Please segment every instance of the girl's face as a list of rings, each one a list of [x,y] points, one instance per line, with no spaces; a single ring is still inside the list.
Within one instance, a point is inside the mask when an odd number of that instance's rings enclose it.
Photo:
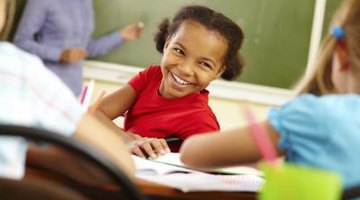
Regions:
[[[5,0],[0,0],[0,34],[2,30],[5,22],[6,13],[4,12],[6,11],[5,8]]]
[[[162,96],[169,99],[182,97],[193,93],[197,93],[206,88],[210,82],[217,78],[221,75],[225,68],[223,65],[223,60],[228,47],[225,38],[221,36],[218,32],[209,30],[201,24],[188,20],[182,23],[176,33],[172,37],[167,39],[164,48],[164,53],[161,62],[161,68],[163,76],[159,91]]]
[[[336,92],[340,93],[344,93],[348,92],[347,89],[347,81],[349,77],[345,76],[347,75],[347,70],[344,70],[344,68],[341,63],[342,62],[338,51],[336,49],[333,54],[332,67],[331,78],[335,88]]]

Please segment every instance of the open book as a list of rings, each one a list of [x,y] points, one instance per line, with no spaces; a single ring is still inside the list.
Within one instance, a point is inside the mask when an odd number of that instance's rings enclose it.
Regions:
[[[136,176],[142,179],[171,187],[176,188],[184,192],[199,191],[229,191],[233,192],[240,191],[255,192],[259,191],[264,183],[264,179],[259,176],[251,174],[222,175],[216,174],[212,174],[187,168],[176,166],[172,164],[168,164],[157,161],[143,159],[136,156],[132,156],[136,166],[137,172]]]
[[[228,167],[218,168],[210,170],[204,171],[205,172],[217,174],[216,173],[222,174],[235,175],[235,174],[242,175],[248,175],[263,176],[263,172],[255,168],[247,166],[237,166],[233,167]],[[188,168],[185,164],[181,162],[179,153],[168,153],[158,158],[153,160],[154,161],[168,164],[185,168]]]

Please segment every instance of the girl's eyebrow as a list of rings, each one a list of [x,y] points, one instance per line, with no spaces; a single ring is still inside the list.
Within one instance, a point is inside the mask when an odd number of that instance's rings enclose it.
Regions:
[[[206,61],[211,62],[212,65],[216,66],[215,62],[211,59],[206,57],[201,57],[201,59]]]
[[[186,50],[186,49],[182,44],[178,42],[174,42],[174,44],[179,45],[182,49]]]
[[[216,66],[215,62],[211,59],[206,57],[201,57],[201,59],[212,63],[215,67]],[[174,42],[174,44],[179,45],[182,49],[186,51],[187,50],[182,44],[178,42]]]

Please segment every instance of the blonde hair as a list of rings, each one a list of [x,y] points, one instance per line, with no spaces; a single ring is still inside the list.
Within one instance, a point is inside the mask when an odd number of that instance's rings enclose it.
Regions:
[[[332,34],[328,33],[325,37],[322,43],[311,72],[303,77],[295,88],[295,90],[298,94],[307,93],[311,93],[317,95],[322,95],[337,92],[331,79],[332,61],[335,46],[337,39]],[[329,27],[330,30],[335,26],[340,26],[343,30],[345,34],[345,45],[349,54],[350,61],[353,72],[360,71],[360,4],[360,0],[342,0],[342,3],[333,17]]]
[[[16,0],[4,0],[5,8],[6,13],[4,26],[2,30],[0,30],[0,40],[5,40],[9,39],[9,37],[12,27],[14,23],[14,20],[16,8]]]

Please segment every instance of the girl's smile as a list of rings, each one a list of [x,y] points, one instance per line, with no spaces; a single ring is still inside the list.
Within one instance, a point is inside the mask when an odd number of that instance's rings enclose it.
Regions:
[[[191,85],[192,83],[189,82],[183,79],[177,75],[171,72],[168,73],[172,76],[170,76],[168,77],[170,78],[172,77],[172,79],[175,83],[176,84],[182,87],[186,87]]]

